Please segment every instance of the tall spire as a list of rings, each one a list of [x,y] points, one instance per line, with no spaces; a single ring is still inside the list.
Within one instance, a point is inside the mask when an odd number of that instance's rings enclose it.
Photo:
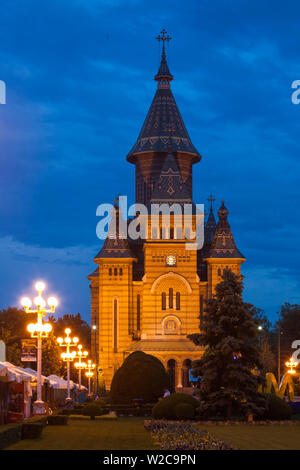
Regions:
[[[211,245],[212,242],[214,237],[217,225],[216,222],[213,210],[213,203],[215,199],[212,194],[211,194],[207,200],[210,202],[210,206],[209,215],[205,225],[205,238],[204,242],[206,246]]]
[[[173,78],[169,70],[166,58],[165,42],[170,41],[171,37],[167,35],[164,29],[157,38],[162,44],[162,54],[160,66],[155,78],[158,83],[158,87],[155,95],[137,140],[127,156],[127,160],[132,163],[135,163],[135,159],[138,154],[142,154],[146,152],[162,152],[169,153],[169,148],[171,148],[172,153],[176,152],[187,155],[192,156],[192,163],[199,162],[202,158],[192,143],[180,113],[170,87],[170,82]]]
[[[157,37],[158,42],[162,41],[162,56],[160,66],[158,72],[155,76],[154,79],[159,82],[158,83],[158,88],[165,88],[169,87],[169,82],[174,79],[169,70],[169,68],[166,60],[165,41],[169,42],[172,38],[170,36],[165,34],[167,33],[165,29],[164,28],[161,32]]]
[[[232,258],[245,259],[241,252],[237,249],[231,230],[229,223],[227,219],[229,212],[225,205],[223,200],[222,204],[218,212],[219,219],[218,224],[216,228],[214,236],[207,258]]]

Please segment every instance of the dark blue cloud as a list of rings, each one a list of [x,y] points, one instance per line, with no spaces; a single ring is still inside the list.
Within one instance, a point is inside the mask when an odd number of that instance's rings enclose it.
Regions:
[[[1,264],[0,269],[0,294],[2,307],[14,303],[32,278],[43,276],[63,300],[63,313],[81,310],[88,319],[89,291],[85,276],[93,269],[92,256],[101,243],[96,237],[96,208],[99,203],[112,201],[117,193],[127,194],[134,201],[134,169],[124,160],[138,134],[155,91],[152,79],[158,68],[159,49],[153,38],[165,26],[173,37],[168,50],[168,62],[175,79],[171,86],[194,144],[204,158],[194,169],[194,198],[201,203],[212,191],[219,201],[224,198],[230,210],[230,221],[237,244],[248,259],[244,266],[246,299],[265,309],[272,318],[283,301],[299,302],[299,252],[297,248],[299,227],[299,129],[300,107],[291,103],[291,82],[300,78],[299,45],[299,6],[295,1],[277,2],[266,1],[204,2],[116,0],[76,0],[72,2],[28,0],[24,2],[3,0],[1,6],[0,31],[0,78],[7,83],[7,105],[0,105],[0,210],[2,223],[0,229]],[[67,257],[70,250],[84,256]]]

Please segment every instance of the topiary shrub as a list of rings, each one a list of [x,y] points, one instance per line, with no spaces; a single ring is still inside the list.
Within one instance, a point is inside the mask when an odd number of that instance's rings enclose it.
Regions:
[[[44,425],[41,423],[26,423],[22,424],[22,432],[21,439],[32,439],[39,438],[41,435],[44,428]]]
[[[86,416],[90,416],[91,420],[95,420],[95,416],[99,416],[103,414],[101,406],[95,403],[88,403],[83,409],[83,414]]]
[[[122,366],[118,369],[113,378],[111,386],[111,404],[131,404],[134,399],[142,399],[143,403],[156,402],[158,398],[162,396],[164,388],[166,388],[173,392],[174,388],[169,377],[162,363],[155,357],[140,351],[137,351],[127,357]]]
[[[274,394],[268,394],[267,397],[267,404],[266,411],[264,415],[264,419],[277,420],[288,420],[291,418],[292,414],[292,410],[288,403],[287,403],[282,399]]]
[[[168,419],[172,420],[177,419],[176,408],[179,404],[188,404],[192,406],[194,414],[192,415],[194,416],[197,408],[199,407],[199,401],[192,396],[187,394],[181,393],[174,393],[167,397],[162,399],[154,406],[152,410],[152,414],[153,418],[158,419]]]
[[[48,425],[67,425],[68,423],[68,415],[49,415],[47,418]]]
[[[175,406],[175,412],[177,419],[182,420],[184,420],[193,419],[195,415],[195,410],[193,406],[191,404],[187,403],[180,403]]]
[[[0,428],[0,449],[2,449],[20,440],[22,435],[22,424],[20,423],[16,424],[14,423],[10,423],[12,424],[1,425]]]

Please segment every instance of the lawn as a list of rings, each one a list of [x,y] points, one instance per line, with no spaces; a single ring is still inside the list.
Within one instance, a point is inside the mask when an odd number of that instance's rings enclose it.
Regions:
[[[143,449],[147,450],[155,449],[150,434],[144,429],[143,422],[143,418],[119,418],[116,420],[94,420],[96,421],[70,419],[68,425],[64,426],[47,426],[44,430],[41,439],[24,440],[20,441],[15,444],[8,447],[7,450],[54,450],[58,449],[67,450],[134,450]]]
[[[228,426],[214,425],[200,426],[201,429],[206,429],[214,436],[235,447],[237,447],[242,450],[300,450],[300,425],[291,425],[286,424],[282,425],[238,425]]]

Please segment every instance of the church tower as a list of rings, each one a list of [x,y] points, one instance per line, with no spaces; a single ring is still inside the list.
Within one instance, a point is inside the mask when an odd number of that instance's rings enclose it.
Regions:
[[[204,243],[202,249],[188,249],[187,244],[196,227],[197,218],[193,196],[193,165],[201,161],[201,157],[192,143],[171,90],[172,75],[167,64],[165,44],[171,39],[164,29],[157,38],[162,44],[162,56],[158,72],[154,78],[157,83],[157,90],[137,140],[127,156],[127,161],[135,166],[135,203],[144,204],[148,209],[154,205],[168,207],[170,214],[167,220],[159,213],[156,219],[147,217],[148,234],[142,239],[134,240],[120,235],[118,219],[120,209],[116,200],[112,216],[117,215],[117,222],[110,225],[103,247],[94,259],[97,269],[89,276],[91,293],[92,333],[92,350],[97,362],[103,369],[106,387],[110,388],[112,377],[125,358],[134,351],[142,351],[154,355],[163,363],[178,390],[191,386],[189,372],[192,362],[203,354],[203,349],[188,339],[188,335],[198,332],[205,306],[205,299],[214,295],[214,290],[224,268],[228,267],[240,275],[240,265],[246,260],[236,247],[227,218],[228,211],[223,203],[218,213],[219,219],[216,224],[212,203],[215,199],[211,195],[209,199],[211,205],[204,231]],[[182,219],[173,209],[176,205],[182,208],[188,204],[192,209],[191,216],[183,228]]]

